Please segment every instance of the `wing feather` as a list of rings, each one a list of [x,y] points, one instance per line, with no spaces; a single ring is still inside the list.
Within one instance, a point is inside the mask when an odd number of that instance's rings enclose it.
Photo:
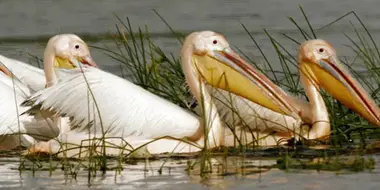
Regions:
[[[221,89],[216,89],[209,86],[209,90],[214,98],[214,102],[216,105],[219,114],[223,122],[232,127],[236,126],[247,127],[255,131],[266,131],[271,130],[279,132],[283,132],[294,131],[300,127],[298,121],[291,117],[273,111],[260,105],[253,102],[242,97],[226,91]],[[196,108],[197,111],[200,112],[200,108]]]
[[[58,84],[41,91],[32,96],[29,100],[25,101],[23,105],[41,106],[42,109],[53,111],[57,113],[71,118],[77,132],[88,132],[100,134],[104,131],[107,135],[112,136],[126,137],[132,135],[138,136],[141,135],[147,138],[154,138],[168,135],[173,137],[180,138],[193,135],[199,127],[200,123],[199,119],[191,113],[168,101],[161,98],[126,80],[95,68],[84,68],[83,72],[79,69],[71,70],[63,80]]]
[[[0,74],[0,93],[1,91],[0,100],[1,104],[0,109],[0,148],[7,148],[7,149],[15,147],[19,145],[25,146],[29,146],[36,142],[33,137],[34,137],[40,140],[45,140],[50,139],[58,135],[57,129],[53,126],[51,122],[44,120],[36,120],[33,116],[25,115],[18,115],[23,112],[24,112],[31,107],[23,107],[19,106],[30,94],[27,87],[15,80],[1,73]],[[14,135],[18,135],[23,134],[20,139],[19,137]]]
[[[46,84],[44,71],[41,69],[26,63],[0,55],[0,63],[4,64],[21,82],[34,91],[36,91],[44,89],[45,85]]]

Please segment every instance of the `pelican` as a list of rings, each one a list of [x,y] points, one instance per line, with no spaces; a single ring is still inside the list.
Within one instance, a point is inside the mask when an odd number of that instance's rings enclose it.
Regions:
[[[58,82],[59,78],[65,75],[64,70],[55,71],[55,68],[70,68],[72,59],[80,60],[81,62],[92,66],[96,66],[88,54],[88,47],[80,38],[75,35],[69,34],[62,34],[52,37],[45,49],[44,56],[44,62],[52,66],[53,70],[46,72],[50,74],[45,76],[44,72],[40,69],[19,61],[0,56],[0,69],[1,73],[0,82],[2,106],[0,108],[1,120],[0,133],[1,139],[0,148],[5,149],[10,149],[19,146],[27,147],[41,140],[45,141],[57,136],[60,133],[64,133],[69,129],[68,118],[45,117],[42,113],[38,113],[34,116],[24,114],[19,115],[31,108],[18,105],[26,100],[32,93],[45,87],[49,87]],[[22,134],[20,139],[16,134]],[[41,80],[41,72],[43,78]]]
[[[322,87],[324,89],[344,105],[357,113],[376,126],[380,126],[380,110],[375,102],[364,89],[357,80],[354,79],[346,68],[338,60],[335,49],[327,42],[323,40],[318,39],[304,42],[300,47],[298,56],[298,60],[301,80],[306,89],[306,93],[309,97],[313,112],[313,119],[315,122],[324,123],[327,127],[329,124],[329,120],[327,110],[322,98],[319,92]],[[321,109],[321,115],[316,113]]]
[[[47,88],[52,86],[56,84],[65,77],[67,71],[73,68],[78,67],[78,65],[97,67],[96,63],[92,59],[87,45],[81,38],[74,34],[60,34],[56,35],[49,39],[44,52],[44,67],[45,87]],[[65,117],[58,117],[54,114],[49,114],[41,116],[46,119],[50,119],[54,121],[54,126],[59,129],[59,134],[63,134],[70,130],[69,118]],[[36,114],[38,115],[42,113],[47,114],[44,112],[39,112],[39,109]]]

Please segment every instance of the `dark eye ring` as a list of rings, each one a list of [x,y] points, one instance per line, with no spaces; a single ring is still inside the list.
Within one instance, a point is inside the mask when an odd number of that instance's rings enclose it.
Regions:
[[[320,53],[323,53],[324,51],[323,47],[322,49],[321,47],[319,50]]]
[[[78,49],[79,49],[79,45],[75,45],[75,48]]]
[[[217,44],[217,40],[213,40],[213,44]]]

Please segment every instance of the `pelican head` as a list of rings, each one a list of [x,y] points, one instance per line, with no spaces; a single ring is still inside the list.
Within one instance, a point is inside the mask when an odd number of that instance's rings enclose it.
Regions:
[[[237,54],[233,51],[223,35],[210,31],[203,31],[201,32],[195,32],[187,36],[181,51],[183,63],[183,70],[186,72],[191,69],[198,76],[197,80],[201,80],[214,87],[226,90],[250,100],[274,111],[291,116],[298,117],[292,106],[286,98],[286,94],[277,86],[273,83],[264,75],[257,71]],[[185,59],[185,57],[189,57],[189,59]]]
[[[77,36],[73,34],[61,34],[53,37],[49,40],[45,50],[45,58],[49,59],[50,57],[52,63],[54,63],[54,67],[61,68],[69,68],[67,69],[79,67],[79,63],[86,65],[97,67],[96,63],[92,60],[88,46],[82,39]]]
[[[337,57],[335,49],[326,41],[317,39],[304,42],[300,47],[298,57],[300,70],[312,83],[319,91],[319,86],[324,89],[344,105],[358,113],[375,125],[380,125],[380,111],[375,102],[363,88],[350,74],[348,70],[341,64]]]
[[[44,68],[46,77],[47,85],[48,86],[52,85],[57,81],[57,77],[55,73],[55,68],[66,69],[70,69],[77,68],[83,66],[87,66],[98,67],[91,57],[90,52],[88,46],[82,39],[77,36],[73,34],[61,34],[52,37],[48,42],[44,54]]]

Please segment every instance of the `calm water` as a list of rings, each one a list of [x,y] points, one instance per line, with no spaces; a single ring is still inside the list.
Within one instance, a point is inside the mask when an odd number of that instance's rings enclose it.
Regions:
[[[336,172],[305,170],[294,170],[287,172],[277,169],[259,169],[260,166],[271,166],[277,162],[273,160],[244,159],[231,157],[227,161],[228,168],[227,169],[228,175],[212,175],[206,180],[202,180],[197,173],[195,168],[195,173],[189,175],[185,170],[186,166],[186,160],[180,161],[171,160],[161,161],[139,162],[135,165],[123,165],[124,168],[119,175],[114,171],[108,171],[104,176],[98,171],[98,177],[88,179],[88,171],[80,169],[75,180],[71,175],[65,175],[64,171],[58,169],[50,176],[49,171],[36,171],[33,177],[33,171],[28,171],[18,172],[18,158],[4,159],[0,162],[0,170],[2,174],[0,181],[0,188],[9,189],[114,189],[180,189],[184,190],[191,189],[298,189],[312,190],[310,189],[332,190],[343,189],[347,190],[362,189],[379,189],[380,183],[379,179],[380,175],[378,168],[370,172],[352,173],[345,171]],[[376,163],[380,162],[380,156],[374,156]],[[213,159],[214,163],[213,169],[217,170],[217,161]],[[243,170],[235,168],[243,165],[247,168]],[[48,164],[44,164],[43,168],[48,168]],[[30,168],[32,165],[28,163],[25,165]],[[157,172],[162,166],[162,173]]]
[[[380,21],[379,2],[375,0],[316,0],[312,1],[296,0],[268,0],[264,1],[234,0],[210,0],[206,1],[196,0],[189,1],[181,0],[115,0],[111,1],[99,0],[66,1],[40,0],[14,0],[10,1],[0,0],[0,54],[24,61],[28,60],[27,52],[41,57],[45,42],[36,39],[46,37],[59,33],[76,33],[80,35],[89,34],[95,36],[103,36],[110,32],[114,32],[117,21],[113,14],[118,14],[121,18],[129,17],[134,27],[148,25],[151,33],[158,34],[152,39],[166,51],[178,54],[179,46],[176,39],[168,37],[160,37],[171,33],[151,9],[156,9],[170,24],[176,31],[187,32],[198,30],[214,30],[226,35],[231,44],[237,46],[253,57],[259,53],[241,27],[240,22],[244,23],[255,36],[264,51],[269,53],[273,50],[261,28],[265,28],[275,35],[285,32],[291,35],[297,32],[286,17],[291,16],[302,22],[302,16],[297,5],[302,5],[310,18],[312,24],[317,28],[335,19],[351,10],[355,10],[371,30],[375,38],[380,39]],[[380,185],[380,177],[378,168],[371,172],[340,174],[333,172],[300,171],[287,173],[276,169],[269,170],[260,174],[254,173],[244,175],[214,176],[209,180],[203,181],[196,175],[188,175],[184,170],[186,164],[175,162],[168,162],[162,175],[157,174],[157,168],[162,164],[158,161],[154,162],[148,171],[144,171],[144,165],[140,164],[135,166],[125,165],[121,175],[114,176],[115,172],[109,172],[103,177],[98,177],[91,181],[92,186],[88,186],[87,175],[86,171],[79,172],[77,180],[64,176],[62,171],[55,171],[50,178],[48,171],[36,172],[34,178],[30,170],[20,174],[17,169],[19,158],[0,158],[0,187],[7,189],[12,187],[16,189],[113,189],[141,188],[146,189],[188,189],[225,188],[248,189],[256,188],[267,189],[378,189]],[[341,33],[351,31],[350,24],[347,19],[319,33],[319,36],[332,42],[342,55],[350,56],[351,52],[342,45],[350,43]],[[98,50],[92,50],[94,59],[106,70],[119,74],[118,65]],[[90,41],[89,44],[99,46],[106,44],[114,47],[110,41]],[[380,163],[380,156],[375,156],[376,162]],[[276,61],[276,57],[269,58]],[[168,167],[171,167],[170,174]]]
[[[253,34],[266,53],[271,53],[273,50],[262,28],[268,29],[272,34],[287,33],[291,35],[296,32],[295,28],[286,17],[291,16],[303,23],[303,17],[298,8],[299,3],[303,6],[313,25],[317,28],[331,22],[349,11],[354,10],[361,16],[376,38],[380,39],[380,14],[378,10],[379,4],[377,0],[317,0],[313,1],[295,0],[284,1],[280,0],[252,1],[246,0],[208,0],[207,2],[199,0],[188,1],[180,0],[146,0],[142,1],[126,0],[115,0],[111,1],[101,0],[70,1],[36,0],[26,1],[22,0],[2,1],[0,3],[0,54],[26,61],[28,57],[25,53],[41,56],[45,42],[30,43],[38,37],[47,37],[59,33],[68,33],[87,34],[103,36],[110,32],[114,32],[117,20],[113,14],[116,14],[122,18],[129,17],[134,27],[147,25],[152,33],[157,34],[154,41],[166,51],[178,54],[179,46],[175,38],[159,38],[160,35],[170,34],[169,30],[152,10],[157,10],[176,31],[187,32],[199,30],[214,30],[226,35],[230,43],[237,46],[250,56],[259,55],[257,50],[239,23],[243,22]],[[339,49],[339,55],[349,55],[353,54],[342,45],[350,43],[341,33],[351,31],[349,20],[347,19],[319,33],[320,37],[329,40]],[[98,50],[93,50],[93,55],[102,68],[117,73],[118,65]],[[105,41],[90,41],[91,45],[101,46],[107,44],[113,47],[111,42]],[[276,68],[277,58],[269,56]],[[11,42],[14,38],[18,39],[18,43]],[[355,20],[351,15],[350,19]],[[294,50],[298,47],[294,46]]]

